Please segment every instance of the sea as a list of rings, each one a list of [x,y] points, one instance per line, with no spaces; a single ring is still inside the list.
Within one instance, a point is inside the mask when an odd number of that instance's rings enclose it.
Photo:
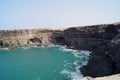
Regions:
[[[75,50],[66,48],[66,46],[52,45],[53,46],[39,47],[27,47],[17,48],[12,50],[8,50],[7,48],[0,49],[0,80],[80,80],[83,76],[79,68],[87,64],[89,59],[89,55],[91,52],[87,50]]]

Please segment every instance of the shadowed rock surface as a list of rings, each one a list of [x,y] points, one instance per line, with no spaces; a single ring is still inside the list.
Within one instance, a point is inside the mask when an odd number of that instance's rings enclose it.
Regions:
[[[81,27],[74,28],[76,27],[70,28],[64,31],[65,33],[65,39],[64,41],[65,45],[69,46],[69,47],[77,49],[88,50],[93,51],[90,57],[90,59],[87,65],[81,68],[82,73],[86,76],[88,76],[97,77],[110,75],[120,73],[120,58],[119,60],[120,54],[120,26],[118,23],[117,25],[111,24],[105,25],[97,25]]]

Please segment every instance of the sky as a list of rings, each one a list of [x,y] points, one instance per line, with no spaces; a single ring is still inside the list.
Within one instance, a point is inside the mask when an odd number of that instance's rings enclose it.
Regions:
[[[119,22],[120,20],[120,0],[0,0],[0,28],[1,30],[10,29],[14,29],[33,28],[66,28],[76,26],[81,26],[90,25],[101,24]]]

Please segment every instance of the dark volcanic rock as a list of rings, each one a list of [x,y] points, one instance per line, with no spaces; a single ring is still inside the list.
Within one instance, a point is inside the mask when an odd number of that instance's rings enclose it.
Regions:
[[[94,51],[93,52],[90,57],[90,59],[87,65],[81,68],[82,73],[86,76],[97,77],[105,76],[114,74],[119,73],[120,73],[120,42],[120,25],[116,24],[118,25],[112,24],[108,24],[110,25],[97,25],[81,27],[74,28],[76,27],[70,28],[64,31],[65,38],[64,41],[65,45],[69,46],[74,46],[74,48],[88,50]]]
[[[81,68],[83,74],[86,76],[98,77],[103,76],[111,75],[112,73],[113,68],[112,64],[112,60],[108,57],[107,56],[95,55],[92,54],[90,58],[89,63],[87,64],[88,65]]]

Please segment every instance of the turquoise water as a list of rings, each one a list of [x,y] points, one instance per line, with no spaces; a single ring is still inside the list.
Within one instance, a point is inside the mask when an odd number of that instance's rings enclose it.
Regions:
[[[33,47],[28,49],[26,48],[20,48],[13,50],[9,51],[5,50],[0,50],[0,80],[70,80],[70,79],[82,77],[82,76],[78,70],[76,68],[79,66],[86,64],[86,62],[88,59],[88,55],[82,54],[80,53],[87,53],[85,52],[74,51],[70,49],[65,49],[64,47],[54,46],[52,47],[47,47],[37,48]]]

